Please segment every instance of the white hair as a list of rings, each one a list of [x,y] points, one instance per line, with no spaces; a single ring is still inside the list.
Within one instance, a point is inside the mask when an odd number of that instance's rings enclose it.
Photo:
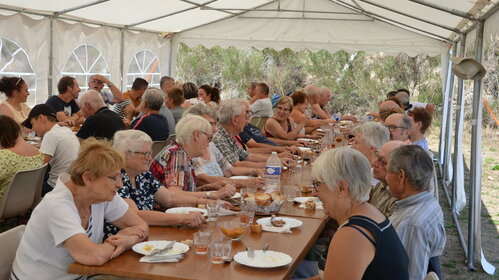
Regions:
[[[382,145],[383,145],[390,140],[390,134],[389,129],[377,122],[369,122],[362,125],[355,127],[352,132],[354,135],[361,134],[365,142],[369,145],[376,148],[376,149],[380,149]]]
[[[218,109],[218,121],[220,124],[224,124],[228,125],[231,124],[231,121],[234,116],[240,115],[242,110],[247,106],[248,106],[248,102],[246,100],[240,99],[231,99],[233,100],[229,100],[222,102]]]
[[[179,121],[176,126],[176,141],[182,145],[186,144],[189,139],[191,139],[194,131],[199,131],[203,132],[207,134],[212,134],[212,128],[209,122],[205,118],[195,115],[189,114],[183,116]]]
[[[114,148],[122,152],[127,152],[128,150],[135,151],[140,146],[146,143],[151,145],[153,142],[150,136],[144,132],[139,130],[119,130],[114,134],[113,143],[113,148]]]
[[[193,105],[188,108],[184,111],[183,115],[186,115],[191,114],[200,116],[204,115],[208,115],[212,117],[212,118],[216,120],[217,116],[217,112],[216,111],[213,107],[209,106],[206,106],[206,105],[202,103],[198,103],[198,104]]]
[[[81,95],[79,99],[81,104],[89,104],[91,108],[96,109],[106,106],[106,105],[102,97],[98,91],[91,89],[86,91]]]
[[[163,92],[159,89],[155,88],[148,88],[144,93],[142,97],[142,101],[144,101],[147,108],[152,109],[150,110],[155,110],[159,111],[161,108],[164,102],[164,96]]]
[[[371,181],[372,177],[371,172],[371,167],[366,157],[361,153],[353,149],[346,147],[341,148],[336,148],[322,153],[314,162],[312,168],[312,174],[313,178],[326,184],[330,190],[335,189],[339,181],[345,181],[348,185],[351,200],[359,202],[368,201],[371,188]]]
[[[329,88],[325,87],[321,87],[320,89],[320,93],[322,94],[331,93],[331,90]]]
[[[387,171],[391,173],[399,174],[400,170],[404,170],[405,173],[413,188],[419,191],[427,191],[430,187],[434,170],[433,161],[426,151],[425,151],[420,147],[416,145],[406,145],[398,148],[391,152],[388,162]]]

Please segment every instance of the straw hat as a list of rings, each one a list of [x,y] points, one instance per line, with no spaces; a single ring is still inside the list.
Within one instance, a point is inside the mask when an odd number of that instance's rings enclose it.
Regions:
[[[477,61],[473,59],[469,58],[456,57],[452,57],[451,59],[453,63],[452,68],[452,72],[458,77],[464,80],[472,79],[475,80],[481,80],[486,73],[486,69]]]

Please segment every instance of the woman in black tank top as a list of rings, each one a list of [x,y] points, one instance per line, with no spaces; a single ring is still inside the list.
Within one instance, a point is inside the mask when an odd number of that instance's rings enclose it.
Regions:
[[[369,198],[371,174],[369,161],[360,152],[347,148],[337,148],[324,153],[314,162],[312,169],[312,175],[315,180],[316,191],[330,217],[335,219],[341,224],[319,261],[319,271],[322,279],[379,279],[388,280],[408,279],[408,258],[405,250],[396,232],[388,219],[379,210],[365,201]]]

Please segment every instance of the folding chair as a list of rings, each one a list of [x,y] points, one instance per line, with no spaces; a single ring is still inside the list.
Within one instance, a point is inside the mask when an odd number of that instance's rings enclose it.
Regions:
[[[26,226],[25,225],[21,225],[0,234],[0,245],[2,249],[0,252],[0,267],[3,269],[0,269],[0,280],[8,280],[9,278],[16,252],[20,242]]]

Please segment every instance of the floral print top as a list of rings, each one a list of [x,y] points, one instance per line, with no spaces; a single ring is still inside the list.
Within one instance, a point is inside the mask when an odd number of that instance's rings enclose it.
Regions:
[[[0,199],[2,199],[8,185],[11,181],[17,172],[39,168],[43,165],[44,155],[41,153],[35,156],[22,156],[15,153],[7,149],[0,149]]]

